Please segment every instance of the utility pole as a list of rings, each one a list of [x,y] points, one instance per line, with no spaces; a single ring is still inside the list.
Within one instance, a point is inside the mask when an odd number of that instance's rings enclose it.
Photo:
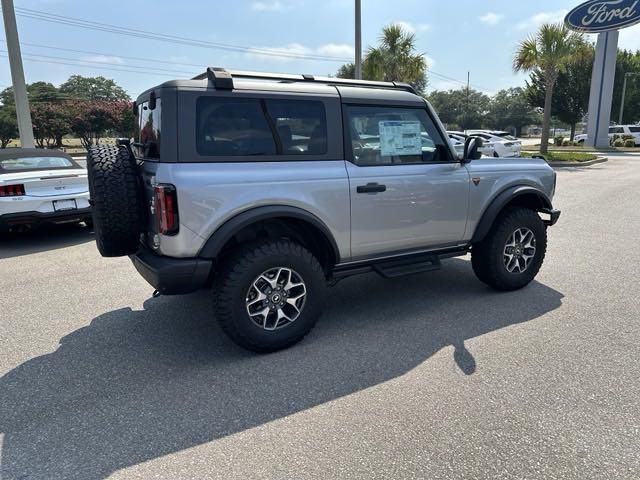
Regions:
[[[621,125],[623,124],[623,116],[625,105],[625,101],[627,85],[627,81],[629,77],[634,76],[640,76],[640,73],[628,72],[624,74],[624,82],[623,86],[621,104],[618,124]]]
[[[34,142],[33,131],[22,61],[13,0],[1,0],[7,47],[15,99],[18,126],[22,148],[34,148]]]
[[[361,0],[355,0],[355,78],[361,81],[362,77],[362,49],[361,26]]]

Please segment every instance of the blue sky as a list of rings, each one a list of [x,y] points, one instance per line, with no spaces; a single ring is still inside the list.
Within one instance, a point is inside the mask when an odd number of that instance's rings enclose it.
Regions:
[[[276,72],[333,74],[342,63],[335,59],[353,57],[353,0],[179,0],[100,0],[15,0],[27,82],[42,80],[59,84],[72,74],[101,75],[114,79],[134,97],[144,89],[171,78],[184,78],[204,70],[207,65]],[[400,23],[416,34],[418,50],[428,57],[433,73],[430,77],[430,89],[458,88],[470,70],[472,86],[488,93],[523,84],[524,76],[512,74],[511,59],[518,42],[534,31],[542,22],[559,20],[579,1],[549,0],[459,0],[454,2],[437,0],[363,0],[363,46],[375,44],[382,27],[390,23]],[[58,19],[65,22],[71,17],[207,42],[249,48],[236,51],[178,44],[105,32],[36,19],[38,12],[59,15]],[[640,25],[622,31],[621,47],[640,49]],[[5,44],[0,44],[0,89],[11,84]],[[144,70],[145,65],[163,70],[153,73]],[[144,62],[144,58],[167,63]],[[272,53],[287,55],[280,58]]]

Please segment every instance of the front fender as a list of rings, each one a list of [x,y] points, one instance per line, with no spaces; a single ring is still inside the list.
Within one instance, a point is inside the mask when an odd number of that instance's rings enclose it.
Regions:
[[[504,190],[493,199],[483,213],[472,238],[472,243],[480,242],[485,238],[499,214],[508,204],[519,197],[528,196],[537,198],[536,204],[531,205],[538,211],[551,214],[554,224],[559,216],[559,212],[554,210],[550,199],[546,193],[539,189],[529,186],[520,185],[511,187]]]

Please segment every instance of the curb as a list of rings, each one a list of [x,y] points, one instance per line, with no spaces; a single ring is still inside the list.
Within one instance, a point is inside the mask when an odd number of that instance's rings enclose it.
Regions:
[[[548,162],[550,166],[555,168],[560,167],[585,167],[597,164],[607,162],[609,157],[604,157],[602,156],[590,161],[580,162],[562,161]]]

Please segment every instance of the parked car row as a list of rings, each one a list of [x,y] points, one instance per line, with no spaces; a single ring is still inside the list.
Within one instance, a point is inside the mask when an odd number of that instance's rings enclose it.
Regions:
[[[520,141],[507,132],[500,131],[478,130],[469,130],[465,132],[453,131],[447,132],[449,137],[458,153],[464,150],[464,143],[468,137],[480,137],[483,141],[483,145],[479,150],[483,156],[499,158],[516,158],[521,156],[522,145]]]
[[[87,172],[68,155],[59,151],[39,149],[15,149],[4,149],[0,153],[0,231],[19,230],[26,230],[44,223],[53,224],[80,223],[91,224],[91,207],[89,201],[89,192]]]
[[[615,126],[610,126],[608,134],[610,140],[614,138],[615,135],[623,136],[626,135],[634,137],[635,142],[636,146],[640,146],[640,125],[617,125]],[[587,134],[580,134],[575,136],[574,140],[579,143],[584,143],[588,138]]]

